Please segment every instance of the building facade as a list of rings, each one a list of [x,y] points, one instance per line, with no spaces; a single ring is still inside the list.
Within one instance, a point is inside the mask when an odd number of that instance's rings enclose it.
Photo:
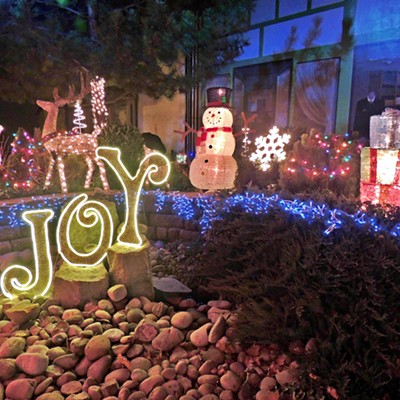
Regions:
[[[361,118],[357,109],[357,102],[366,99],[368,93],[375,92],[375,100],[381,100],[385,107],[400,105],[400,8],[396,0],[379,1],[375,0],[258,0],[250,16],[249,29],[246,34],[249,44],[234,62],[225,66],[215,78],[207,84],[204,90],[212,86],[228,86],[233,88],[233,106],[238,116],[243,110],[248,116],[255,113],[257,117],[252,127],[259,134],[267,132],[273,125],[304,132],[314,128],[326,134],[352,132],[357,125],[357,119]]]

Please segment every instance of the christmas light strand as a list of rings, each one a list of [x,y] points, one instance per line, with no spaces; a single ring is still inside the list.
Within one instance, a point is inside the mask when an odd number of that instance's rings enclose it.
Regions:
[[[316,147],[316,151],[322,151],[321,154],[324,158],[323,162],[320,160],[312,162],[318,153],[314,154],[312,159],[308,160],[303,157],[291,157],[288,161],[287,171],[294,175],[300,174],[313,178],[324,176],[332,180],[339,177],[346,176],[352,171],[351,163],[354,159],[355,154],[360,153],[362,146],[355,143],[348,137],[351,136],[347,133],[343,135],[322,136],[319,134],[315,134],[310,138],[311,146],[305,145],[303,149],[312,149],[312,145]]]
[[[94,134],[98,136],[105,127],[107,123],[107,119],[108,113],[107,108],[105,102],[105,79],[103,78],[97,77],[90,82],[91,86],[91,101],[93,117],[94,130]]]
[[[5,163],[4,167],[5,167],[2,177],[5,188],[11,187],[17,191],[28,191],[32,190],[35,184],[33,179],[42,173],[40,165],[37,164],[37,156],[45,150],[41,142],[36,142],[26,131],[20,130],[12,135],[14,138],[11,144],[11,155],[15,162],[10,165]],[[19,155],[20,157],[17,162],[16,159]],[[8,161],[10,161],[11,157],[8,157]]]
[[[318,221],[323,223],[325,227],[324,234],[328,234],[353,221],[358,227],[365,227],[371,232],[387,232],[393,236],[400,237],[400,223],[384,225],[378,223],[376,219],[361,211],[351,214],[339,209],[330,209],[327,205],[317,203],[313,201],[289,200],[282,199],[278,195],[268,196],[264,194],[236,194],[224,199],[207,196],[188,196],[177,193],[165,193],[156,191],[156,208],[158,212],[164,211],[167,207],[184,220],[196,220],[200,226],[203,234],[211,228],[213,221],[222,220],[223,214],[239,210],[252,215],[266,215],[272,210],[277,209],[294,216],[311,222]]]
[[[328,234],[350,223],[355,223],[359,228],[364,227],[370,232],[375,232],[387,233],[400,239],[400,223],[387,220],[385,224],[378,222],[377,219],[360,210],[352,214],[336,208],[332,209],[325,205],[313,201],[289,200],[283,199],[277,195],[269,196],[262,194],[247,193],[233,195],[224,199],[211,196],[192,195],[176,192],[164,192],[158,191],[143,191],[143,196],[154,195],[156,199],[155,203],[156,211],[164,213],[169,211],[188,221],[195,221],[201,228],[202,233],[207,233],[215,220],[222,220],[223,214],[239,210],[246,213],[259,216],[266,215],[272,210],[279,210],[309,222],[322,222],[325,227],[323,233]],[[5,201],[0,206],[0,226],[20,227],[27,225],[21,218],[24,211],[51,209],[55,214],[54,220],[58,219],[62,208],[67,201],[74,196],[67,196],[54,195],[50,196],[33,196],[29,198],[19,199],[19,203],[11,204]],[[125,204],[125,197],[123,193],[115,193],[112,198],[118,206]],[[139,201],[139,213],[143,208],[143,202]]]

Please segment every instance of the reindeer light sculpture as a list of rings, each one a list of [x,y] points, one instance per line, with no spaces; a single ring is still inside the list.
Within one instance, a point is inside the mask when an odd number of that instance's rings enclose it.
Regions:
[[[100,176],[104,190],[109,190],[109,186],[106,175],[104,164],[96,155],[96,150],[98,146],[98,142],[97,138],[105,124],[105,119],[107,115],[107,111],[104,102],[104,78],[98,78],[91,81],[89,86],[83,74],[81,74],[81,89],[79,94],[75,96],[75,90],[73,85],[69,86],[68,98],[60,98],[57,86],[53,91],[54,102],[48,101],[37,100],[36,104],[48,113],[42,131],[41,139],[44,146],[51,156],[45,181],[45,189],[50,185],[53,175],[54,167],[57,165],[62,193],[68,193],[68,188],[65,173],[64,158],[70,155],[83,155],[88,168],[84,188],[89,189],[96,163],[99,168]],[[92,91],[92,109],[94,118],[94,130],[92,133],[63,132],[57,132],[57,120],[59,108],[76,101],[81,101],[86,94]]]

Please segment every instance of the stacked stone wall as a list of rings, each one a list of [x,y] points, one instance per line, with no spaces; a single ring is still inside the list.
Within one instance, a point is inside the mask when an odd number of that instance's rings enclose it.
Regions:
[[[167,242],[182,240],[194,240],[200,236],[199,228],[193,221],[186,221],[182,218],[176,215],[167,207],[165,211],[157,211],[155,205],[155,196],[149,193],[142,196],[143,206],[143,210],[139,216],[140,222],[147,226],[147,237],[152,240],[160,240]],[[14,252],[20,252],[27,249],[32,249],[31,233],[30,227],[26,225],[18,226],[11,226],[10,221],[9,214],[13,212],[13,206],[21,201],[21,199],[14,199],[8,201],[4,200],[0,209],[0,256]],[[55,227],[58,219],[56,215],[50,225],[50,244],[55,245]],[[24,200],[25,205],[29,205],[29,209],[38,209],[37,205],[41,202],[37,200],[30,201]],[[22,213],[16,216],[22,221]],[[119,212],[122,218],[124,211],[120,209]],[[65,203],[69,200],[65,198]],[[110,196],[109,200],[113,200]]]

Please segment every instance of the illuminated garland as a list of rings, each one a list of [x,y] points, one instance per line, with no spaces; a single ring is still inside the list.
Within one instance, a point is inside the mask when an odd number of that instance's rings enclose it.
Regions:
[[[161,212],[168,208],[175,214],[186,220],[197,221],[201,227],[203,233],[209,229],[213,221],[221,219],[222,213],[240,210],[247,213],[257,215],[267,215],[271,209],[278,208],[285,212],[306,220],[323,222],[326,227],[325,234],[329,233],[350,221],[354,221],[357,225],[366,227],[373,232],[387,232],[396,237],[400,237],[400,223],[393,223],[389,221],[387,226],[377,222],[376,219],[361,211],[351,214],[345,212],[339,209],[331,209],[326,205],[311,201],[285,200],[276,195],[270,196],[263,194],[255,194],[247,193],[242,195],[237,194],[225,199],[217,198],[210,196],[190,196],[184,193],[174,192],[166,193],[158,190],[150,192],[143,191],[143,196],[154,193],[156,197],[156,211]],[[16,227],[27,225],[21,219],[21,215],[25,210],[52,209],[57,217],[63,206],[71,197],[53,195],[53,197],[33,196],[27,200],[22,199],[19,204],[10,205],[5,202],[0,205],[0,225],[6,225]],[[125,197],[123,193],[118,193],[113,196],[113,200],[119,205],[125,204]],[[141,201],[138,208],[141,209]]]
[[[32,196],[28,198],[18,199],[19,203],[15,204],[10,204],[6,201],[0,204],[0,226],[21,227],[27,224],[20,218],[25,211],[34,210],[38,210],[52,209],[57,217],[57,219],[60,215],[61,210],[65,203],[76,196],[62,196],[55,194],[51,195],[43,196]],[[124,193],[118,193],[113,196],[113,199],[118,206],[124,204]]]
[[[319,155],[312,151],[311,157],[307,158],[301,155],[293,156],[293,151],[287,163],[287,171],[294,175],[299,174],[307,176],[312,179],[321,176],[325,176],[331,179],[347,175],[351,170],[350,164],[353,160],[354,153],[360,152],[362,146],[355,143],[349,139],[349,134],[347,133],[342,136],[337,135],[327,136],[322,136],[318,134],[310,135],[309,145],[303,145],[304,149],[312,149],[314,147],[318,150],[323,150],[320,154],[324,156],[324,163],[319,162],[322,160],[315,161],[314,157]]]
[[[265,215],[274,209],[279,209],[284,212],[294,216],[311,222],[318,221],[323,223],[325,227],[324,234],[328,234],[346,224],[352,222],[361,227],[367,227],[370,232],[387,232],[396,237],[400,237],[400,222],[391,227],[387,227],[378,223],[375,218],[368,216],[365,212],[359,211],[354,214],[350,214],[338,209],[330,209],[326,204],[319,204],[313,201],[287,200],[282,199],[278,195],[268,196],[264,194],[236,194],[224,199],[218,198],[211,196],[200,196],[192,197],[177,193],[165,193],[156,191],[156,208],[159,213],[169,205],[175,214],[186,220],[196,220],[204,233],[211,227],[213,222],[219,220],[223,220],[223,214],[239,210],[246,213],[254,215]]]
[[[37,142],[26,131],[20,130],[16,133],[13,133],[14,140],[11,144],[11,155],[8,159],[8,163],[5,163],[4,167],[5,167],[2,177],[5,187],[11,187],[16,190],[23,190],[30,191],[35,185],[34,177],[37,177],[41,172],[41,168],[37,164],[37,156],[44,151],[42,144]],[[11,165],[10,160],[15,160]],[[21,178],[21,174],[26,177]]]
[[[97,77],[90,82],[91,86],[91,101],[93,118],[94,132],[95,135],[99,135],[104,127],[106,126],[108,113],[105,102],[105,79],[103,78]]]

